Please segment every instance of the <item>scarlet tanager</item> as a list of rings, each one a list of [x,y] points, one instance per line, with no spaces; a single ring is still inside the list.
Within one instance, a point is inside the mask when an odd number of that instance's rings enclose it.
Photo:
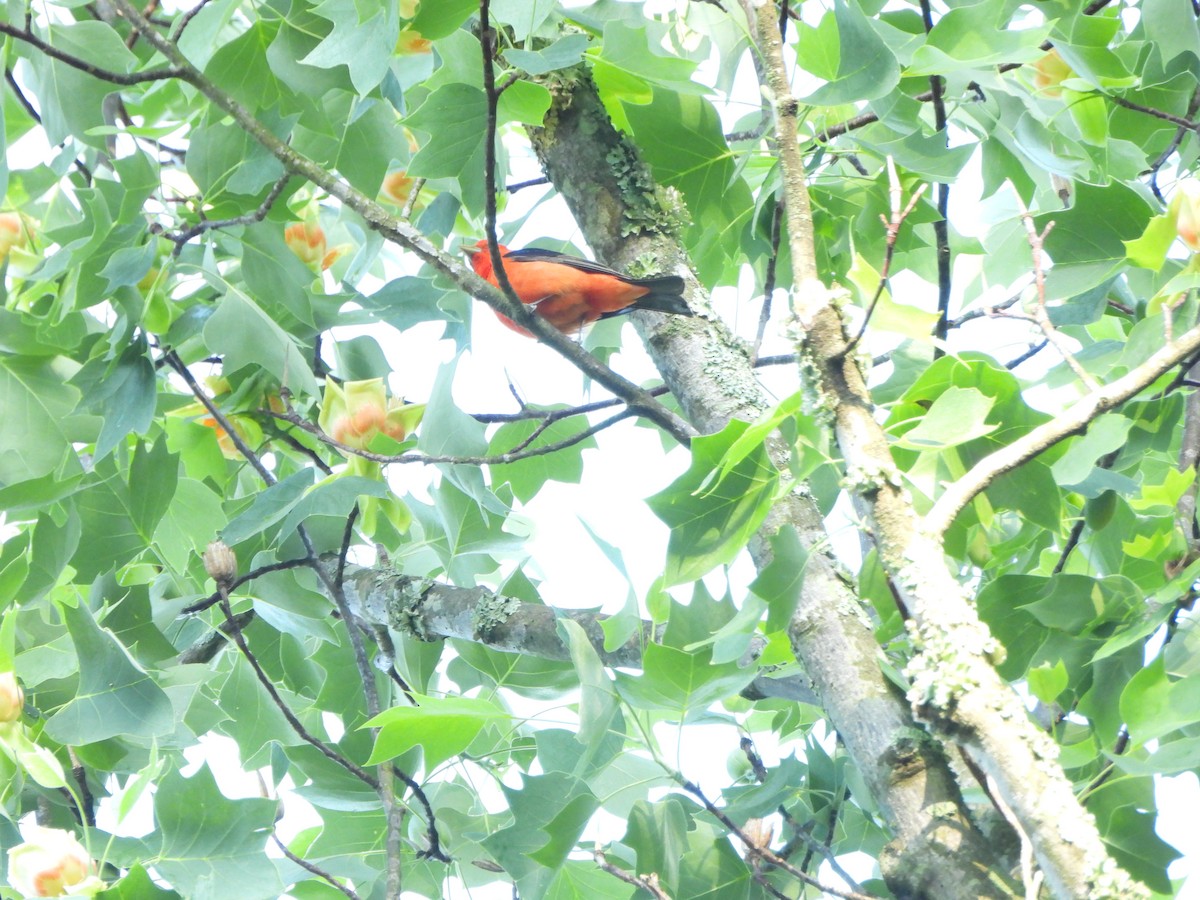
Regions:
[[[635,279],[595,262],[548,250],[529,248],[514,250],[499,244],[505,272],[517,296],[562,333],[572,334],[588,323],[638,309],[643,309],[688,316],[694,315],[683,298],[684,283],[681,277],[669,275]],[[472,247],[464,248],[476,273],[493,285],[498,285],[486,240],[480,240]],[[498,312],[497,317],[510,329],[526,335],[531,333]]]

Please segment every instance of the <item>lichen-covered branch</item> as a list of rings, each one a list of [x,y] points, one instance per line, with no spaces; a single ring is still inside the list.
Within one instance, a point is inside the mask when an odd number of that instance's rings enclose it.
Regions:
[[[792,647],[895,838],[882,867],[894,892],[954,898],[1006,896],[983,872],[1005,868],[971,821],[939,744],[919,729],[903,696],[879,668],[879,647],[858,601],[828,555],[828,535],[817,507],[801,486],[796,486],[772,511],[750,548],[759,568],[771,562],[769,538],[785,526],[793,526],[810,554],[801,597],[789,629]],[[705,309],[703,289],[682,263],[684,254],[671,228],[678,218],[671,195],[657,186],[631,144],[615,131],[591,81],[582,72],[551,86],[554,96],[546,127],[529,133],[546,173],[567,202],[589,245],[603,262],[622,268],[642,258],[681,263],[676,270],[688,280],[689,306]],[[753,420],[773,405],[756,378],[746,350],[721,322],[703,317],[684,319],[634,313],[632,317],[658,370],[693,425],[703,434],[718,431],[734,418]],[[772,443],[773,457],[783,467],[789,448]]]
[[[1149,895],[1108,856],[1093,819],[1082,807],[1057,760],[1057,745],[1031,722],[1019,698],[995,671],[994,663],[1003,652],[969,602],[964,590],[946,566],[941,541],[923,529],[875,415],[869,392],[856,362],[847,356],[844,324],[826,289],[810,284],[811,264],[794,263],[798,273],[794,299],[797,347],[821,405],[832,414],[835,434],[846,463],[848,484],[868,505],[881,560],[911,616],[910,631],[917,653],[907,670],[912,683],[908,696],[918,714],[938,732],[963,745],[991,779],[1029,838],[1052,892],[1061,897],[1135,898]],[[796,101],[791,95],[778,28],[765,0],[743,0],[769,79],[776,106],[776,129],[785,175],[785,208],[794,259],[816,259],[808,226],[808,198],[796,134]]]
[[[365,620],[426,641],[450,638],[472,641],[496,650],[569,663],[571,651],[558,631],[558,621],[569,619],[579,624],[605,666],[641,669],[643,646],[661,636],[651,623],[645,621],[626,642],[615,648],[606,650],[602,624],[609,616],[586,610],[563,610],[539,604],[527,603],[482,587],[464,588],[424,579],[410,577],[375,568],[347,566],[345,588],[347,599],[354,612]],[[806,677],[792,673],[775,677],[764,669],[742,693],[752,699],[778,697],[808,703],[818,702]],[[753,639],[739,664],[751,666],[765,647],[764,639]]]

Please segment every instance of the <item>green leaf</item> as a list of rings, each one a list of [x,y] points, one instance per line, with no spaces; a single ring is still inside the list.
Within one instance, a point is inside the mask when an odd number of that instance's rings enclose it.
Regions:
[[[1030,690],[1039,700],[1048,705],[1053,703],[1067,686],[1069,678],[1066,668],[1060,659],[1053,667],[1048,663],[1042,663],[1027,672],[1027,678]]]
[[[160,887],[153,881],[141,863],[135,863],[123,877],[108,889],[96,895],[99,900],[179,900],[180,894]]]
[[[491,0],[490,11],[494,21],[511,26],[517,39],[523,42],[540,28],[555,10],[557,5],[556,0]]]
[[[493,490],[503,484],[510,484],[515,497],[523,503],[528,503],[548,480],[578,484],[583,476],[583,450],[597,447],[595,439],[590,437],[549,454],[532,456],[511,463],[492,465]],[[585,416],[574,416],[558,420],[543,430],[534,419],[505,423],[492,437],[487,452],[488,456],[506,454],[519,447],[518,454],[570,439],[587,429],[590,423]]]
[[[950,387],[937,398],[918,424],[897,441],[898,445],[908,449],[923,450],[948,449],[991,433],[999,426],[984,422],[996,400],[973,389]]]
[[[159,439],[149,451],[143,443],[138,444],[131,464],[129,480],[131,488],[130,495],[131,502],[130,517],[141,536],[148,541],[155,531],[174,498],[178,481],[179,457],[169,451],[166,440]]]
[[[430,455],[463,456],[478,456],[486,453],[488,446],[483,425],[457,407],[452,392],[454,377],[458,367],[458,357],[439,367],[434,385],[430,392],[425,413],[422,420],[418,444],[421,451]]]
[[[200,555],[212,539],[221,532],[227,522],[219,496],[200,481],[181,477],[176,486],[174,496],[154,533],[153,540],[162,557],[175,573],[183,573],[192,559]]]
[[[220,199],[224,193],[252,196],[264,191],[283,174],[282,164],[260,144],[233,123],[216,122],[198,127],[191,133],[186,161],[188,173],[210,201]]]
[[[1151,218],[1141,236],[1124,242],[1128,259],[1131,264],[1157,272],[1161,271],[1169,250],[1177,238],[1176,223],[1173,217],[1163,214]]]
[[[115,90],[115,86],[57,60],[38,50],[31,50],[30,57],[31,85],[36,96],[41,99],[42,126],[50,145],[59,144],[71,135],[84,143],[98,147],[103,146],[103,139],[90,133],[93,128],[104,125],[103,110],[104,98]],[[55,25],[48,34],[50,44],[66,53],[102,69],[124,73],[129,72],[137,61],[111,26],[99,21],[83,21]]]
[[[622,82],[634,85],[656,85],[667,88],[669,92],[702,94],[707,90],[690,79],[697,65],[688,60],[662,53],[653,38],[661,36],[661,27],[655,28],[653,23],[642,21],[639,27],[631,27],[618,20],[612,20],[605,25],[602,45],[587,52],[592,59],[594,76],[601,86]]]
[[[121,286],[136,285],[149,271],[156,259],[158,248],[156,243],[152,241],[140,246],[119,249],[109,259],[99,274],[107,280],[108,284],[107,288],[110,292]]]
[[[463,203],[471,210],[481,210],[483,205],[482,181],[479,176],[483,169],[484,137],[486,130],[487,105],[484,93],[472,84],[452,83],[437,88],[404,122],[410,128],[429,136],[410,162],[407,171],[410,176],[430,178],[453,178],[459,181]]]
[[[478,11],[479,7],[477,0],[441,0],[441,2],[421,3],[412,22],[412,27],[427,39],[434,40],[446,37],[458,29],[472,13]]]
[[[1137,239],[1145,233],[1152,216],[1152,210],[1142,195],[1126,185],[1116,182],[1102,187],[1077,182],[1075,199],[1071,208],[1034,217],[1036,226],[1041,232],[1051,220],[1056,224],[1045,240],[1045,248],[1055,262],[1047,276],[1048,297],[1073,296],[1102,281],[1116,264],[1125,260],[1127,254],[1126,241]]]
[[[570,649],[572,662],[579,676],[581,692],[579,706],[580,727],[575,739],[586,749],[586,756],[589,760],[610,736],[610,732],[623,733],[624,728],[612,681],[606,674],[598,656],[582,627],[575,621],[566,618],[558,620],[558,629]],[[581,766],[575,773],[585,777],[590,774]]]
[[[342,473],[325,478],[309,489],[287,513],[280,526],[281,534],[290,534],[310,516],[325,516],[344,519],[361,497],[373,497],[385,499],[394,497],[385,481]]]
[[[531,856],[547,847],[551,823],[568,824],[573,828],[578,826],[582,810],[595,799],[584,781],[565,773],[553,772],[543,775],[524,775],[520,789],[502,786],[513,815],[513,825],[490,834],[481,843],[516,881],[522,897],[541,896],[555,878],[555,869],[541,865]]]
[[[379,732],[368,764],[374,764],[394,758],[416,746],[422,747],[426,772],[431,773],[446,760],[464,751],[487,724],[508,722],[509,715],[493,704],[483,699],[459,697],[433,697],[414,694],[418,707],[394,707],[379,714],[362,726],[378,728]]]
[[[46,732],[59,743],[75,745],[95,743],[120,735],[131,735],[144,738],[161,737],[174,729],[174,711],[166,694],[132,658],[111,631],[99,627],[86,606],[74,607],[63,605],[60,610],[75,647],[79,666],[79,682],[75,697],[46,721]]]
[[[221,730],[237,742],[242,765],[249,770],[265,764],[270,744],[295,745],[302,740],[293,729],[284,715],[243,657],[239,655],[236,659],[231,672],[221,689],[218,702],[223,710],[237,710],[237,715],[222,723]],[[283,691],[284,701],[294,713],[303,709],[297,702],[298,698]]]
[[[302,469],[256,495],[251,506],[228,524],[222,531],[222,540],[231,545],[238,544],[250,537],[263,531],[280,520],[295,508],[312,485],[314,469]]]
[[[167,775],[159,784],[154,800],[154,814],[163,840],[154,866],[184,897],[213,897],[226,895],[231,885],[236,885],[237,896],[246,900],[276,898],[283,890],[276,868],[264,851],[278,808],[277,801],[259,798],[231,800],[222,795],[209,768],[205,765],[193,777],[185,778],[177,772]]]
[[[716,566],[731,562],[764,519],[773,501],[779,477],[762,444],[750,452],[718,480],[714,477],[725,455],[750,426],[745,422],[734,420],[717,434],[695,438],[691,444],[692,458],[690,469],[665,490],[648,499],[651,510],[671,528],[665,577],[666,586],[698,579]]]
[[[1141,9],[1141,20],[1151,44],[1157,48],[1164,64],[1183,54],[1191,54],[1193,67],[1200,58],[1200,34],[1197,30],[1195,16],[1184,7],[1166,0],[1146,0]]]
[[[82,533],[88,535],[90,539],[81,542],[71,561],[76,570],[76,579],[85,583],[122,565],[146,551],[146,544],[131,518],[132,503],[130,487],[115,469],[109,458],[104,466],[98,466],[86,487],[75,495],[75,506],[80,518]]]
[[[102,417],[103,423],[94,448],[94,455],[97,460],[104,459],[126,435],[131,433],[146,434],[150,429],[156,408],[157,394],[157,382],[153,365],[142,348],[130,345],[115,363],[96,358],[83,367],[72,382],[83,391],[80,409],[92,412]]]
[[[836,51],[836,64],[821,66],[815,73],[829,82],[808,95],[803,101],[814,105],[831,106],[881,97],[889,93],[899,82],[900,66],[890,48],[859,9],[844,0],[835,0],[832,17],[827,12],[817,30],[806,33],[801,43],[800,64],[806,66],[806,51],[811,40],[818,40],[827,52]]]
[[[1200,674],[1177,680],[1171,679],[1164,670],[1164,659],[1160,656],[1132,677],[1120,696],[1120,712],[1136,745],[1140,745],[1200,721]]]
[[[347,65],[354,88],[361,94],[366,94],[378,85],[388,70],[388,65],[397,42],[400,28],[395,5],[376,6],[368,17],[360,15],[366,10],[353,0],[323,0],[312,8],[314,13],[332,22],[334,29],[301,62],[306,65],[328,68],[340,65]]]
[[[761,570],[758,576],[750,585],[751,592],[768,603],[767,633],[787,629],[800,599],[809,553],[801,543],[795,528],[791,525],[787,525],[769,538],[771,549],[771,562]]]
[[[290,387],[299,394],[315,397],[319,394],[316,381],[298,343],[282,329],[248,296],[230,284],[217,309],[205,324],[203,332],[205,342],[211,352],[225,356],[225,374],[232,374],[248,366],[265,369],[282,384]]]
[[[239,36],[217,47],[204,68],[205,73],[215,84],[253,112],[277,106],[281,98],[280,85],[267,57],[267,49],[275,38],[279,28],[278,22],[267,23],[261,20],[255,22]]]
[[[60,362],[53,360],[0,356],[0,418],[6,425],[0,429],[0,484],[13,484],[38,478],[55,471],[69,454],[68,471],[79,471],[80,467],[71,448],[71,440],[65,429],[67,417],[75,410],[80,398],[79,392],[65,382]]]
[[[1010,27],[1013,5],[1006,3],[976,3],[951,9],[939,17],[927,38],[926,44],[917,50],[905,75],[945,75],[959,71],[977,69],[1009,62],[1031,62],[1044,54],[1039,45],[1050,35],[1050,25],[1043,25],[1018,29]]]
[[[543,75],[553,71],[574,66],[581,60],[589,44],[589,36],[581,34],[567,34],[548,46],[538,51],[518,50],[514,49],[505,51],[504,57],[507,62],[533,76]]]
[[[717,665],[713,663],[711,650],[706,647],[692,653],[659,644],[649,644],[643,652],[643,673],[639,678],[618,673],[617,685],[622,697],[636,708],[651,710],[669,710],[685,722],[703,713],[711,705],[736,694],[757,675],[754,665],[743,668],[734,662]]]

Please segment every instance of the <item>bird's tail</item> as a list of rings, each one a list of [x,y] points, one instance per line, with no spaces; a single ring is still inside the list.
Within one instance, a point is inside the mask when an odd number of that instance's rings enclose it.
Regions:
[[[656,291],[652,292],[638,299],[629,309],[651,310],[671,314],[686,316],[694,316],[695,314],[689,307],[683,297],[677,293],[668,293]]]
[[[648,288],[651,292],[639,298],[630,306],[618,311],[604,314],[601,319],[629,312],[636,309],[653,311],[684,316],[696,315],[688,306],[682,295],[685,288],[684,280],[678,276],[670,275],[638,279],[627,279],[629,283]]]

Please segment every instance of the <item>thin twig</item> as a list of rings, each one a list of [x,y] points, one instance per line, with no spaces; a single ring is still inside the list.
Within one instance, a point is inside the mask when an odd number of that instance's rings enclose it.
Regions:
[[[230,582],[220,581],[217,588],[221,596],[219,604],[229,628],[230,636],[249,664],[261,684],[297,735],[335,763],[377,791],[379,784],[375,778],[352,761],[346,758],[310,733],[294,714],[288,704],[283,700],[274,684],[248,646],[239,623],[233,614],[228,595]]]
[[[202,220],[187,228],[177,232],[164,232],[163,235],[175,244],[172,255],[177,257],[185,246],[191,239],[211,230],[258,223],[264,220],[292,177],[291,173],[286,172],[274,184],[260,205],[253,212],[234,217],[217,220]]]
[[[1099,382],[1082,367],[1050,318],[1046,304],[1044,258],[1044,241],[1056,223],[1049,220],[1039,234],[1034,224],[1032,216],[1018,195],[1016,201],[1032,253],[1036,295],[1033,318],[1046,337],[1088,389],[1093,391],[1099,388]]]
[[[383,464],[401,463],[438,464],[454,464],[478,466],[489,465],[506,465],[526,459],[555,453],[581,442],[633,415],[632,409],[625,409],[599,422],[558,441],[530,448],[529,443],[542,431],[559,418],[546,417],[535,433],[505,453],[481,456],[451,456],[431,454],[407,453],[390,455],[377,453],[345,444],[328,435],[316,425],[306,420],[293,410],[281,413],[268,411],[275,418],[290,423],[343,453]]]
[[[1152,164],[1149,170],[1149,182],[1151,190],[1159,201],[1165,204],[1165,199],[1160,191],[1157,181],[1159,172],[1169,159],[1179,148],[1185,136],[1189,133],[1190,129],[1179,126],[1172,140],[1163,150]],[[1190,121],[1200,109],[1200,86],[1193,91],[1185,116]]]
[[[549,179],[546,175],[521,182],[507,185],[505,189],[509,194],[522,190],[526,188],[535,186],[546,185],[550,183]]]
[[[770,246],[763,290],[763,304],[761,308],[756,335],[751,354],[751,364],[758,359],[767,325],[770,319],[773,295],[776,285],[777,264],[780,245],[783,203],[781,198],[777,198],[775,202],[772,217],[770,237]]]
[[[888,284],[890,270],[901,226],[920,200],[926,189],[926,184],[920,185],[911,197],[907,205],[902,209],[900,205],[902,198],[902,187],[895,166],[894,159],[889,156],[887,162],[890,189],[891,209],[891,219],[880,216],[886,231],[884,260],[881,267],[879,280],[875,293],[867,307],[861,327],[854,337],[846,344],[840,355],[844,357],[849,354],[864,336],[875,308]]]
[[[271,836],[278,849],[291,861],[312,874],[321,878],[344,895],[352,900],[360,900],[359,895],[351,888],[343,884],[332,875],[320,867],[293,853],[280,839],[276,833],[272,832]]]
[[[1040,341],[1030,346],[1028,350],[1004,364],[1006,369],[1011,371],[1034,356],[1049,345],[1049,340],[1043,339]]]
[[[401,219],[410,220],[416,203],[423,188],[426,183],[426,178],[416,178],[413,182],[408,196],[400,214]]]
[[[950,185],[939,181],[935,186],[935,203],[939,217],[933,224],[934,229],[938,278],[938,316],[935,332],[934,360],[943,355],[942,345],[948,334],[950,297],[951,291],[951,257],[948,234],[948,205]],[[947,140],[947,117],[944,99],[945,79],[934,74],[929,76],[936,131]],[[933,30],[934,25],[930,0],[919,0],[925,31],[927,35]]]
[[[303,557],[265,565],[255,569],[233,580],[227,589],[231,591],[246,583],[271,572],[280,571],[301,567],[311,567],[315,561],[310,557]],[[181,610],[181,614],[192,614],[200,612],[219,602],[220,598],[220,591],[214,593],[207,598],[185,607]]]
[[[712,816],[718,819],[727,830],[741,841],[747,853],[787,872],[800,881],[843,900],[879,900],[874,896],[850,890],[842,890],[825,884],[797,868],[767,848],[761,846],[732,821],[722,810],[712,803],[695,783],[681,777],[676,778],[683,789],[697,798]]]
[[[125,73],[108,70],[59,49],[43,40],[27,28],[23,29],[0,20],[0,34],[4,34],[29,44],[54,59],[100,80],[115,84],[128,86],[157,81],[168,80],[182,77],[184,70],[177,66],[165,66],[139,72]]]
[[[177,43],[183,32],[191,22],[204,8],[211,0],[201,0],[197,4],[182,15],[172,27],[169,35],[169,39],[172,44]]]
[[[72,775],[79,790],[78,802],[80,808],[78,809],[80,824],[92,827],[96,827],[95,808],[95,800],[87,781],[87,770],[73,747],[68,747],[68,756],[71,763]],[[67,792],[73,806],[77,804],[73,794]]]
[[[255,470],[266,484],[270,486],[276,484],[276,478],[265,466],[254,451],[250,448],[229,420],[206,393],[174,350],[167,350],[164,354],[164,358],[169,366],[183,379],[195,397],[204,407],[230,439],[239,452]]]
[[[1035,863],[1033,846],[1019,819],[1003,799],[997,785],[992,782],[987,792],[998,810],[1020,838],[1020,866],[1025,893],[1025,900],[1038,900],[1044,876],[1040,870],[1035,870]]]
[[[597,848],[592,855],[599,868],[626,883],[639,888],[647,893],[656,900],[671,900],[670,896],[662,889],[658,882],[658,877],[656,873],[651,873],[645,877],[632,874],[610,863],[603,852]]]
[[[1177,125],[1181,128],[1192,131],[1200,135],[1200,122],[1193,121],[1158,109],[1140,104],[1115,95],[1106,95],[1116,105],[1154,117]]]

